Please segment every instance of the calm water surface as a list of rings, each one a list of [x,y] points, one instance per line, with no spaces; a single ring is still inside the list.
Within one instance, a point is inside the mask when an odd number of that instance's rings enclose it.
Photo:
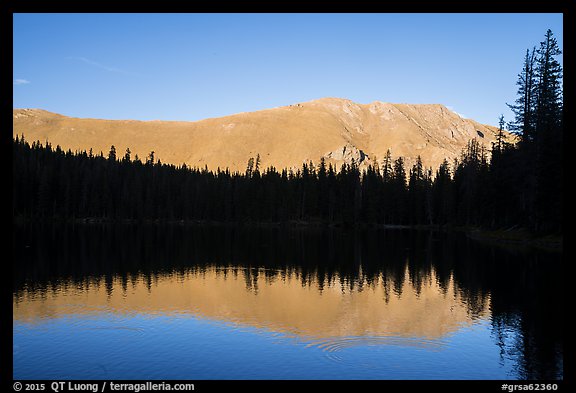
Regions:
[[[562,294],[561,259],[559,254],[520,250],[505,250],[472,242],[461,235],[419,231],[375,231],[254,229],[127,225],[123,226],[42,226],[14,228],[13,354],[15,379],[563,379]]]

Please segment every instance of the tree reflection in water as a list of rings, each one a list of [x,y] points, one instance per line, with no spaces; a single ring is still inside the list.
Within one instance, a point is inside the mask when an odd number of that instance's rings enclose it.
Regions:
[[[376,230],[304,229],[176,226],[146,225],[100,225],[78,226],[37,225],[14,227],[13,243],[14,303],[18,304],[26,295],[45,296],[59,291],[62,285],[75,289],[103,284],[109,297],[113,295],[116,281],[124,294],[142,280],[150,292],[161,277],[170,276],[184,280],[191,275],[213,275],[224,278],[231,276],[244,280],[245,289],[256,296],[275,280],[288,281],[297,279],[302,287],[310,287],[321,293],[337,288],[344,293],[361,293],[368,289],[381,288],[386,304],[401,298],[408,287],[418,296],[432,284],[445,294],[454,289],[470,320],[488,314],[492,325],[492,337],[500,348],[501,362],[513,360],[519,379],[557,379],[563,377],[563,356],[561,255],[531,250],[507,250],[477,243],[460,234],[432,231],[400,230]]]

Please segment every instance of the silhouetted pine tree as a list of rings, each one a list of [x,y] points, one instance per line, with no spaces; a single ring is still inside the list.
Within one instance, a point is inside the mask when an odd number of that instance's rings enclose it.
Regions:
[[[390,192],[391,210],[390,212],[391,224],[405,224],[407,221],[407,186],[406,173],[404,165],[404,160],[402,157],[398,157],[394,162],[390,184]]]
[[[418,156],[416,162],[413,166],[410,171],[408,186],[408,194],[409,198],[407,202],[408,204],[408,222],[412,224],[422,224],[426,222],[430,223],[430,216],[429,214],[430,204],[428,200],[431,184],[430,176],[425,172],[420,156]]]
[[[536,59],[536,52],[534,47],[531,51],[527,48],[522,71],[518,76],[517,86],[518,84],[518,97],[513,105],[507,104],[515,115],[515,119],[511,124],[510,130],[518,135],[523,142],[529,142],[533,140],[536,126],[535,121],[536,93],[537,94],[535,69]]]
[[[537,52],[536,70],[537,78],[536,129],[534,141],[535,145],[535,188],[534,225],[536,230],[560,230],[560,217],[558,213],[562,207],[562,137],[563,117],[562,68],[556,58],[562,53],[551,30],[548,30]]]
[[[455,204],[453,186],[448,160],[444,159],[436,172],[431,188],[431,210],[432,222],[439,225],[442,225],[454,222],[454,208]]]
[[[550,29],[537,50],[527,51],[523,69],[519,77],[518,97],[514,106],[510,106],[516,117],[511,128],[521,136],[515,152],[510,152],[499,159],[501,165],[507,164],[511,169],[510,176],[514,181],[518,192],[508,196],[515,198],[516,206],[514,216],[522,216],[521,223],[535,231],[561,231],[562,191],[562,149],[563,117],[562,68],[556,58],[562,53]]]

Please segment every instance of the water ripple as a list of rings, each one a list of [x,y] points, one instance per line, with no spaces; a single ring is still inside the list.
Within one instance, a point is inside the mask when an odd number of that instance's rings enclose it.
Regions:
[[[436,339],[429,339],[418,337],[384,336],[351,336],[349,337],[337,337],[326,339],[315,340],[307,344],[307,347],[313,347],[318,348],[325,352],[332,353],[341,351],[349,348],[361,346],[390,346],[415,347],[431,349],[439,349],[447,344],[444,341]]]
[[[96,327],[84,327],[84,331],[85,330],[108,331],[131,332],[137,333],[138,336],[142,336],[146,333],[144,328],[137,327],[119,326],[98,326]]]

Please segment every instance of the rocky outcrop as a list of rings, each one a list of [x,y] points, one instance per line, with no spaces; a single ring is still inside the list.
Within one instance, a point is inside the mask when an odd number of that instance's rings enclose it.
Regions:
[[[327,159],[334,160],[338,162],[344,162],[347,164],[352,164],[353,162],[358,165],[363,164],[368,160],[368,156],[361,150],[350,144],[347,144],[342,147],[331,152],[326,153],[323,157]]]

